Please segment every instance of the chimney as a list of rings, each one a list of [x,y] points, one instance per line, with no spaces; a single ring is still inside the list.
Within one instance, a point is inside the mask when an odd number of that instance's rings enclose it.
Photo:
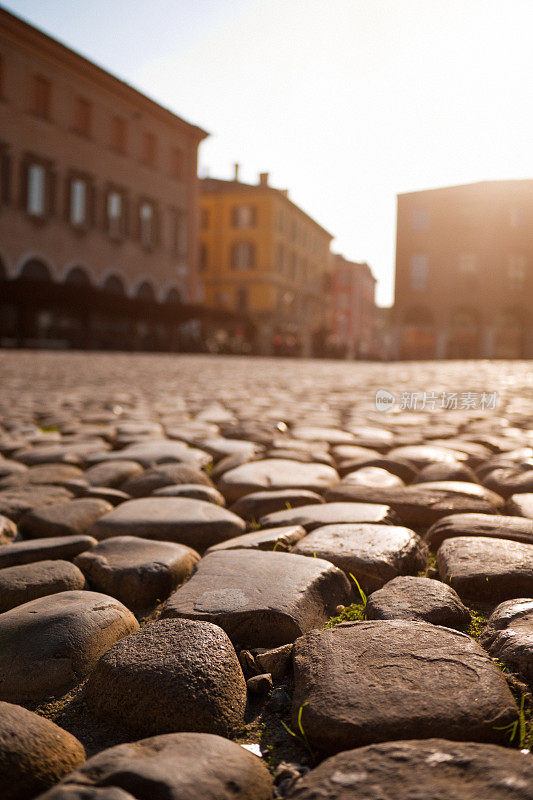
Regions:
[[[234,180],[236,183],[239,179],[239,167],[240,167],[239,163],[235,163],[234,166]]]
[[[264,187],[268,186],[269,175],[268,171],[264,173],[260,173],[259,178],[259,185]]]

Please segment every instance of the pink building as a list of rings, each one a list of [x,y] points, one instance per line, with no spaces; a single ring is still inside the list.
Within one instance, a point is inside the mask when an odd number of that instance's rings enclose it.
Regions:
[[[377,311],[375,303],[375,289],[376,281],[368,264],[349,261],[339,254],[331,254],[330,314],[330,341],[331,349],[350,358],[371,358],[376,356],[378,349],[376,340],[377,330]]]

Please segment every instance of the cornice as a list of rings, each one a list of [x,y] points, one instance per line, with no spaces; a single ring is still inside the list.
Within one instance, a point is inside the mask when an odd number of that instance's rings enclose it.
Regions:
[[[61,69],[67,69],[78,76],[128,103],[191,136],[199,142],[209,135],[205,130],[186,121],[130,85],[50,36],[0,7],[0,23],[1,37],[17,46],[30,49],[41,57],[45,57]]]

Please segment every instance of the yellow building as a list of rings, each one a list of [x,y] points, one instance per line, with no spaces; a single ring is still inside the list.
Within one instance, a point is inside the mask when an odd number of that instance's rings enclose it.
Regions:
[[[264,353],[311,355],[313,335],[324,326],[327,312],[325,297],[331,235],[290,200],[287,192],[270,187],[267,173],[261,174],[257,186],[238,181],[238,166],[233,181],[207,178],[201,181],[200,273],[205,285],[205,306],[247,312],[256,324],[259,332],[259,350]]]

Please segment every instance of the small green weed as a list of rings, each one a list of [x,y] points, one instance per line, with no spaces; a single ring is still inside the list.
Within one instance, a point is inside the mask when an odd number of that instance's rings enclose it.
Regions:
[[[477,611],[470,609],[471,617],[471,621],[466,631],[467,635],[468,635],[477,641],[479,639],[485,626],[487,621],[485,617]]]
[[[314,755],[302,722],[303,709],[309,702],[304,702],[299,708],[297,717],[297,721],[299,732],[293,731],[285,722],[281,720],[281,724],[289,734],[301,742],[307,749],[311,755]]]
[[[288,510],[292,510],[292,504],[288,501],[286,501],[285,504],[286,509]]]
[[[361,621],[365,620],[365,606],[361,604],[352,604],[352,605],[345,607],[341,613],[329,620],[325,627],[330,628],[336,625],[344,622]]]
[[[363,607],[366,607],[367,603],[367,597],[363,590],[362,589],[356,577],[351,573],[349,573],[349,575],[352,579],[356,585],[360,595],[362,602]]]
[[[493,657],[492,659],[501,671],[505,671],[507,670],[507,666],[502,660]]]
[[[522,693],[518,717],[515,722],[504,726],[496,726],[495,730],[501,730],[509,733],[509,743],[512,744],[514,742],[519,749],[530,749],[533,745],[533,722],[530,710],[525,711],[525,695]]]
[[[437,568],[436,559],[436,555],[433,551],[429,551],[427,563],[426,568],[418,573],[418,577],[428,577],[428,573],[432,570]]]
[[[365,611],[367,603],[367,597],[360,585],[356,577],[351,573],[348,574],[354,582],[358,590],[361,599],[361,603],[355,603],[345,607],[337,616],[330,618],[329,622],[325,625],[327,629],[343,622],[352,621],[361,621],[365,619]]]

